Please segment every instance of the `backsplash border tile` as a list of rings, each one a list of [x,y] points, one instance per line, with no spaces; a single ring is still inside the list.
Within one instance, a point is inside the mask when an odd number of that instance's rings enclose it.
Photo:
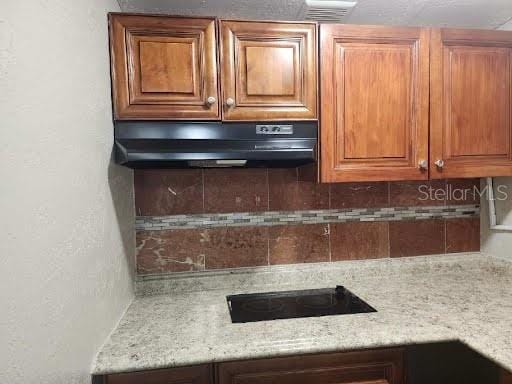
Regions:
[[[137,216],[135,225],[136,231],[154,231],[187,229],[252,226],[300,225],[375,221],[400,221],[438,219],[442,218],[449,219],[480,217],[480,205],[440,205],[436,206],[391,207],[373,208],[335,209],[290,211],[274,211],[223,213],[179,215],[157,216]]]

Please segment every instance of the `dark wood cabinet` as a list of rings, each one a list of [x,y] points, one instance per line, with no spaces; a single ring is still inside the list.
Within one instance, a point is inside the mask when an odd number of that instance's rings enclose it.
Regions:
[[[317,60],[316,23],[220,21],[220,42],[217,41],[216,20],[212,18],[197,18],[110,14],[111,62],[115,119],[218,120],[312,120],[317,118]],[[218,68],[218,46],[220,50],[221,69]]]
[[[116,119],[132,119],[256,121],[314,120],[318,118],[317,67],[320,60],[321,127],[320,132],[320,181],[325,182],[352,182],[500,176],[512,176],[512,32],[323,24],[319,27],[320,51],[317,46],[317,24],[304,22],[217,21],[213,18],[199,18],[122,14],[109,14],[114,114]]]
[[[220,25],[220,40],[221,78],[223,101],[223,119],[230,120],[304,120],[317,118],[317,57],[316,24],[310,23],[227,21],[221,20]]]
[[[120,119],[168,119],[179,120],[183,119],[208,120],[220,118],[217,72],[216,20],[207,18],[183,18],[175,17],[110,14],[111,62],[115,118]]]
[[[501,370],[500,379],[500,383],[498,384],[512,384],[512,373],[509,372],[503,369]]]
[[[429,36],[429,29],[334,25],[320,25],[321,85],[321,182],[404,180],[428,180]]]
[[[384,350],[367,351],[331,354],[302,356],[257,360],[239,362],[219,363],[217,370],[217,384],[224,384],[353,384],[400,384],[404,383],[403,350],[399,349],[388,349]]]
[[[431,178],[503,176],[512,175],[512,69],[512,33],[503,31],[486,31],[443,29],[433,29],[432,35],[431,58],[431,142],[430,146]]]
[[[213,382],[212,369],[210,365],[203,365],[199,366],[186,367],[136,372],[107,375],[102,383],[106,384],[212,384]]]

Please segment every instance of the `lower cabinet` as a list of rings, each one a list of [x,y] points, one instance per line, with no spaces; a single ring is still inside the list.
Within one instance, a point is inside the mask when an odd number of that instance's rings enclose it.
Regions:
[[[501,371],[500,380],[500,384],[512,384],[512,373],[505,370],[503,370]]]
[[[217,374],[218,384],[338,384],[402,384],[404,375],[403,362],[403,350],[399,349],[368,351],[303,356],[223,363],[218,365]]]
[[[103,384],[210,384],[213,382],[212,367],[209,365],[200,365],[202,366],[185,367],[147,371],[117,374],[108,375],[103,379]]]
[[[230,362],[213,365],[208,365],[107,375],[94,381],[94,383],[109,384],[257,384],[404,384],[404,349],[385,349],[378,350],[314,355],[309,355]]]

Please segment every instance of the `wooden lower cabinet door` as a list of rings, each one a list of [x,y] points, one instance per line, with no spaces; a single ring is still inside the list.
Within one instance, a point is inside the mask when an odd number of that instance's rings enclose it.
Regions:
[[[400,348],[390,350],[381,350],[291,357],[224,363],[219,364],[217,374],[218,384],[400,384],[404,383],[403,352]]]
[[[210,365],[202,365],[200,366],[184,367],[168,369],[134,372],[108,375],[104,381],[104,384],[213,384],[212,375],[212,370]]]
[[[512,32],[502,31],[487,31],[448,29],[433,29],[431,40],[431,109],[430,170],[431,178],[444,178],[506,176],[512,175]]]
[[[501,370],[500,379],[500,384],[512,384],[512,373],[503,369]]]
[[[396,180],[428,180],[429,65],[429,30],[420,28],[401,28],[321,24],[320,30],[321,114],[320,144],[321,148],[321,182],[381,181]]]

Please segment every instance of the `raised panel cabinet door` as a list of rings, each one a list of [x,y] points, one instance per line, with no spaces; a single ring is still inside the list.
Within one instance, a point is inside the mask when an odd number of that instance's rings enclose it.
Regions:
[[[216,34],[215,20],[204,18],[181,18],[177,17],[110,14],[111,65],[115,119],[158,119],[181,120],[195,119],[210,120],[220,119],[218,95]]]
[[[400,384],[404,383],[403,352],[400,348],[399,349],[383,350],[354,352],[320,355],[311,355],[225,363],[218,364],[217,375],[217,384]]]
[[[511,118],[512,104],[512,33],[503,31],[487,31],[444,29],[432,30],[431,53],[431,172],[431,178],[503,176],[512,175],[512,122]]]
[[[221,58],[221,80],[223,100],[223,120],[317,120],[317,56],[316,23],[297,23],[230,21],[221,20],[220,24]]]
[[[176,368],[124,373],[108,375],[104,381],[105,384],[213,384],[211,366],[207,365],[197,366]]]
[[[392,180],[428,180],[429,59],[429,30],[420,28],[401,28],[323,24],[320,28],[321,115],[320,145],[321,149],[321,182],[381,181]]]

